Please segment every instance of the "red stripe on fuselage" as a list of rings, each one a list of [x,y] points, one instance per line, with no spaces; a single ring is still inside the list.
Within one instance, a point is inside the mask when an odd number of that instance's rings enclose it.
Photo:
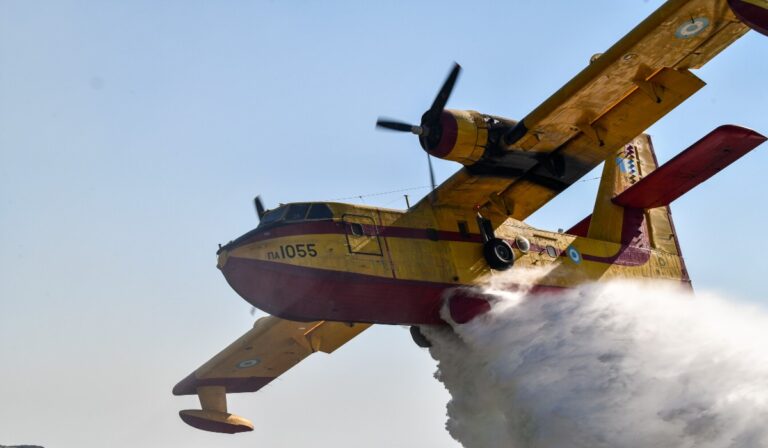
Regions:
[[[310,221],[284,224],[258,231],[251,231],[252,235],[245,234],[231,243],[236,247],[242,246],[253,242],[282,237],[315,234],[346,234],[345,223],[338,221]],[[370,226],[363,226],[366,230],[377,233],[381,237],[424,239],[435,239],[443,241],[482,242],[482,236],[478,234],[469,234],[465,236],[458,232],[391,226],[383,226],[377,225],[375,229],[370,229]]]
[[[604,257],[581,253],[581,257],[583,260],[607,264],[612,264],[630,267],[641,266],[648,262],[651,256],[651,251],[647,249],[633,246],[622,245],[616,254],[608,257]],[[546,246],[531,244],[530,249],[532,252],[546,253]],[[556,249],[558,257],[570,258],[566,250],[560,250]]]
[[[637,266],[641,266],[647,263],[651,256],[651,251],[647,249],[639,248],[631,246],[621,246],[621,248],[615,255],[608,257],[603,257],[586,254],[581,254],[583,260],[607,264],[612,264],[630,267]]]
[[[251,236],[244,235],[233,242],[233,247],[224,247],[230,249],[258,241],[263,241],[281,237],[316,234],[337,234],[342,235],[346,234],[345,223],[330,221],[311,221],[280,225],[257,232],[253,231]],[[369,229],[380,237],[389,238],[426,239],[443,241],[482,243],[482,236],[478,234],[463,235],[459,232],[441,231],[392,226],[376,226],[376,229]],[[621,245],[616,254],[609,257],[603,257],[583,253],[582,258],[587,261],[625,266],[639,266],[647,263],[651,256],[651,251],[646,247],[639,247],[632,245]],[[644,224],[641,222],[640,234],[642,243],[647,247],[647,237]],[[533,244],[531,250],[545,250]],[[589,223],[591,215],[582,221]],[[628,220],[625,215],[625,229]],[[559,251],[559,255],[564,255],[564,251]],[[514,240],[509,240],[510,244],[514,244]],[[624,228],[622,233],[627,233]]]

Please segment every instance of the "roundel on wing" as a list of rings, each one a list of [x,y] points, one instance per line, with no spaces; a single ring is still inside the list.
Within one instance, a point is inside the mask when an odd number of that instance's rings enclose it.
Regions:
[[[260,359],[248,359],[242,361],[238,363],[236,367],[241,369],[253,367],[260,363]]]
[[[677,38],[686,39],[691,38],[699,34],[708,27],[709,23],[709,19],[705,17],[700,17],[698,18],[693,18],[682,23],[677,29],[675,34]]]

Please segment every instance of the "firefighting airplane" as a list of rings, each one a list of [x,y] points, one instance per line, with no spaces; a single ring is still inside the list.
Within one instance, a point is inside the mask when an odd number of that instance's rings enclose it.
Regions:
[[[202,430],[233,433],[253,430],[252,422],[227,411],[226,394],[257,391],[317,350],[329,354],[373,324],[410,325],[417,344],[429,345],[417,326],[445,324],[439,312],[449,291],[448,315],[455,323],[465,323],[490,309],[489,303],[466,287],[502,270],[547,267],[549,274],[537,282],[537,291],[556,291],[583,283],[615,278],[650,278],[689,283],[668,204],[767,140],[756,132],[732,125],[720,126],[659,168],[650,138],[642,132],[706,84],[692,73],[751,28],[768,36],[768,0],[670,0],[604,53],[593,56],[588,66],[519,122],[474,111],[443,109],[461,69],[456,65],[418,126],[380,118],[379,127],[416,134],[423,149],[432,156],[461,163],[463,168],[406,211],[333,203],[293,203],[266,211],[257,197],[256,204],[260,222],[257,228],[219,248],[217,265],[232,288],[252,305],[272,315],[258,320],[251,330],[173,387],[174,395],[198,395],[202,409],[180,411],[181,420]],[[604,166],[593,213],[564,233],[538,230],[522,221],[603,161]]]

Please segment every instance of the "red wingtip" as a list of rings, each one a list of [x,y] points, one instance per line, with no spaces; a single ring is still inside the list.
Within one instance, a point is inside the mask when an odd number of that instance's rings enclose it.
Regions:
[[[728,0],[728,3],[731,9],[738,18],[752,29],[764,35],[768,36],[768,7],[764,6],[760,6],[753,1],[743,0]]]

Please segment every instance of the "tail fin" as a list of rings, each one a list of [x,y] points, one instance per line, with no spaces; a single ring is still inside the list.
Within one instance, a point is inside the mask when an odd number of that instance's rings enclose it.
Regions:
[[[628,245],[651,248],[675,255],[682,257],[669,206],[671,202],[706,180],[765,141],[766,137],[748,129],[726,124],[716,129],[658,169],[658,164],[650,137],[644,134],[639,136],[606,160],[593,213],[570,229],[568,233]],[[687,273],[683,262],[681,268],[686,279]]]
[[[690,279],[684,262],[669,206],[645,209],[617,205],[612,199],[636,185],[659,167],[650,136],[643,133],[618,151],[605,162],[593,213],[574,226],[568,233],[575,235],[615,242],[621,244],[663,251],[679,257],[681,280],[689,283]]]
[[[649,231],[652,226],[651,220],[656,221],[670,219],[657,213],[647,217],[643,209],[622,206],[614,203],[613,199],[639,182],[658,167],[650,138],[647,134],[642,134],[620,149],[605,161],[595,205],[586,236],[596,239],[641,247],[652,247],[649,238]]]

